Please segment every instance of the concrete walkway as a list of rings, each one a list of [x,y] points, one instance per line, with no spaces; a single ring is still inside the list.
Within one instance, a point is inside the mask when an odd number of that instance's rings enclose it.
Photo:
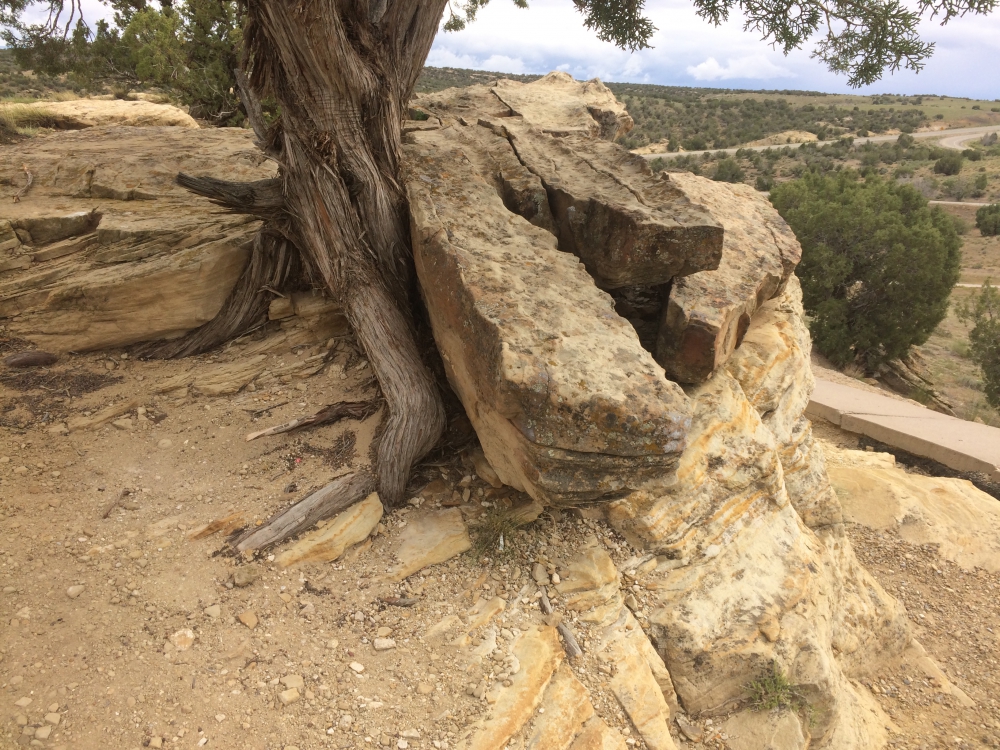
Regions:
[[[926,457],[958,471],[985,473],[1000,482],[1000,429],[944,415],[907,401],[902,401],[846,385],[817,379],[815,390],[805,414],[811,419],[822,418],[848,431],[860,434],[918,456]]]

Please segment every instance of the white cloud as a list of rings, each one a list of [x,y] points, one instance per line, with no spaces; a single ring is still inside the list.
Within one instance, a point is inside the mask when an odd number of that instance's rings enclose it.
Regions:
[[[752,32],[743,31],[743,17],[735,11],[728,21],[716,27],[697,17],[691,0],[646,0],[646,10],[658,30],[651,41],[653,48],[631,54],[599,40],[583,26],[582,17],[568,0],[531,0],[530,10],[518,9],[508,0],[495,0],[481,10],[478,20],[459,33],[439,33],[428,64],[519,72],[544,73],[559,68],[579,79],[598,77],[607,81],[627,81],[679,85],[741,86],[748,88],[784,88],[777,81],[794,77],[795,88],[851,93],[844,76],[831,74],[820,61],[811,58],[812,44],[785,57]],[[1000,76],[978,75],[976,71],[993,70],[1000,55],[1000,12],[989,16],[954,19],[946,28],[932,22],[921,23],[920,32],[926,40],[937,42],[936,52],[919,75],[906,70],[889,76],[857,93],[937,93],[994,99],[1000,97]],[[492,57],[496,66],[484,65]],[[498,64],[508,58],[510,65]],[[775,80],[773,87],[763,82]]]
[[[695,66],[688,66],[685,71],[697,81],[708,81],[738,79],[767,79],[796,76],[793,72],[773,63],[761,54],[736,58],[729,58],[726,65],[722,66],[714,57],[709,57],[703,62]]]

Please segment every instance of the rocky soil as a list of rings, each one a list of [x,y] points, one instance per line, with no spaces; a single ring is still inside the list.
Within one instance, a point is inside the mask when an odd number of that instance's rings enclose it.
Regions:
[[[949,747],[962,742],[997,743],[995,562],[1000,554],[995,501],[965,481],[906,474],[889,456],[866,451],[826,426],[815,431],[804,415],[813,383],[793,238],[767,204],[719,182],[659,177],[608,140],[632,121],[605,86],[555,73],[527,86],[509,80],[420,98],[425,118],[405,123],[405,161],[417,273],[454,415],[443,446],[416,469],[404,507],[386,509],[375,494],[278,547],[233,555],[226,537],[257,526],[332,480],[367,471],[381,408],[372,369],[353,342],[339,307],[300,278],[255,278],[257,222],[232,217],[174,184],[178,170],[253,181],[262,200],[281,186],[242,131],[102,126],[0,150],[0,197],[17,198],[0,218],[0,498],[5,532],[0,539],[0,692],[8,718],[0,742],[40,747],[466,748],[470,750],[673,750],[678,747],[778,750]],[[248,332],[200,357],[144,361],[150,341],[169,339],[182,348],[224,319],[227,294],[250,289],[255,323]],[[338,422],[293,433],[291,421],[343,400],[361,404]]]
[[[547,590],[558,613],[568,599],[554,585],[581,547],[595,539],[617,565],[638,623],[645,626],[647,591],[634,567],[642,555],[603,521],[584,512],[547,513],[506,539],[504,550],[476,548],[397,583],[388,576],[399,537],[427,509],[455,506],[469,523],[489,511],[498,491],[477,475],[469,452],[449,455],[425,467],[412,506],[385,514],[372,536],[338,561],[279,568],[274,551],[253,561],[217,555],[224,531],[195,539],[204,524],[236,514],[253,524],[346,467],[365,461],[373,419],[245,442],[244,434],[343,398],[365,397],[365,366],[346,346],[319,375],[235,394],[212,397],[159,395],[156,387],[186,365],[125,360],[117,353],[75,356],[13,384],[5,370],[5,388],[17,394],[19,423],[6,422],[0,438],[0,490],[5,536],[0,544],[2,747],[120,748],[213,746],[258,748],[461,747],[489,716],[510,663],[503,660],[519,636],[545,624],[538,593]],[[913,665],[882,669],[866,683],[893,722],[889,746],[904,748],[1000,747],[997,663],[1000,646],[1000,575],[951,563],[929,545],[908,544],[897,533],[850,525],[857,556],[904,606],[919,641],[976,705],[968,707]],[[594,711],[630,747],[648,747],[611,690],[612,670],[595,655],[599,629],[571,615],[565,618],[585,653],[565,662],[589,692]],[[723,716],[684,720],[669,727],[679,748],[745,748]],[[95,431],[51,432],[53,420],[134,400],[140,405]],[[434,634],[455,614],[463,618],[443,638]]]

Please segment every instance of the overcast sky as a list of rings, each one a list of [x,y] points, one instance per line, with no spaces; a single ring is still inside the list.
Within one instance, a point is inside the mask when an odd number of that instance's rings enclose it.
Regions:
[[[582,17],[573,7],[572,0],[529,0],[530,9],[517,9],[510,0],[492,0],[475,22],[462,32],[438,34],[427,65],[471,68],[512,73],[542,73],[560,68],[579,78],[677,85],[759,89],[799,89],[851,93],[844,77],[833,75],[819,62],[810,58],[811,45],[786,57],[760,40],[754,32],[743,32],[741,17],[734,17],[717,29],[697,17],[689,0],[647,0],[647,14],[659,29],[652,41],[653,49],[630,54],[598,40],[582,24]],[[1000,100],[1000,11],[988,17],[955,18],[947,27],[925,22],[920,31],[925,40],[937,43],[935,52],[921,73],[903,72],[887,76],[859,93],[943,94]]]

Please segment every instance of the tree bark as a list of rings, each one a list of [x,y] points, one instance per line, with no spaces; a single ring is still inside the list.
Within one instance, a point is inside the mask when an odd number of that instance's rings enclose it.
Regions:
[[[264,232],[278,232],[300,255],[303,268],[342,305],[358,341],[370,361],[386,402],[385,419],[380,428],[372,483],[386,505],[401,502],[412,465],[437,444],[445,425],[445,412],[435,380],[423,362],[414,335],[413,303],[417,299],[410,245],[408,208],[399,174],[401,159],[401,126],[408,101],[437,30],[447,0],[247,0],[246,61],[250,79],[237,78],[260,147],[279,164],[278,180],[244,185],[208,178],[178,177],[181,184],[231,210],[257,215],[266,221]],[[259,312],[248,301],[261,286],[258,272],[245,273],[220,318],[203,327],[198,346],[209,336],[231,331],[237,318],[245,325]],[[265,538],[270,545],[304,527],[282,521],[279,528],[270,524],[239,542],[244,550]],[[279,122],[266,129],[256,100],[269,95],[278,100],[282,114]],[[356,501],[366,481],[334,483],[326,494],[342,489]],[[171,351],[193,351],[196,345],[190,342]],[[323,502],[323,508],[342,508],[342,502]],[[312,523],[320,519],[312,509],[304,516]]]
[[[246,39],[251,70],[250,85],[258,94],[272,94],[281,105],[282,119],[268,136],[268,142],[280,146],[279,160],[288,217],[286,231],[305,258],[306,263],[341,304],[376,374],[388,408],[376,451],[376,486],[382,500],[390,506],[401,501],[412,464],[433,448],[445,426],[444,410],[434,379],[422,361],[414,337],[412,302],[414,297],[407,203],[400,179],[401,125],[407,102],[438,27],[446,0],[395,0],[391,3],[360,0],[248,0]]]

